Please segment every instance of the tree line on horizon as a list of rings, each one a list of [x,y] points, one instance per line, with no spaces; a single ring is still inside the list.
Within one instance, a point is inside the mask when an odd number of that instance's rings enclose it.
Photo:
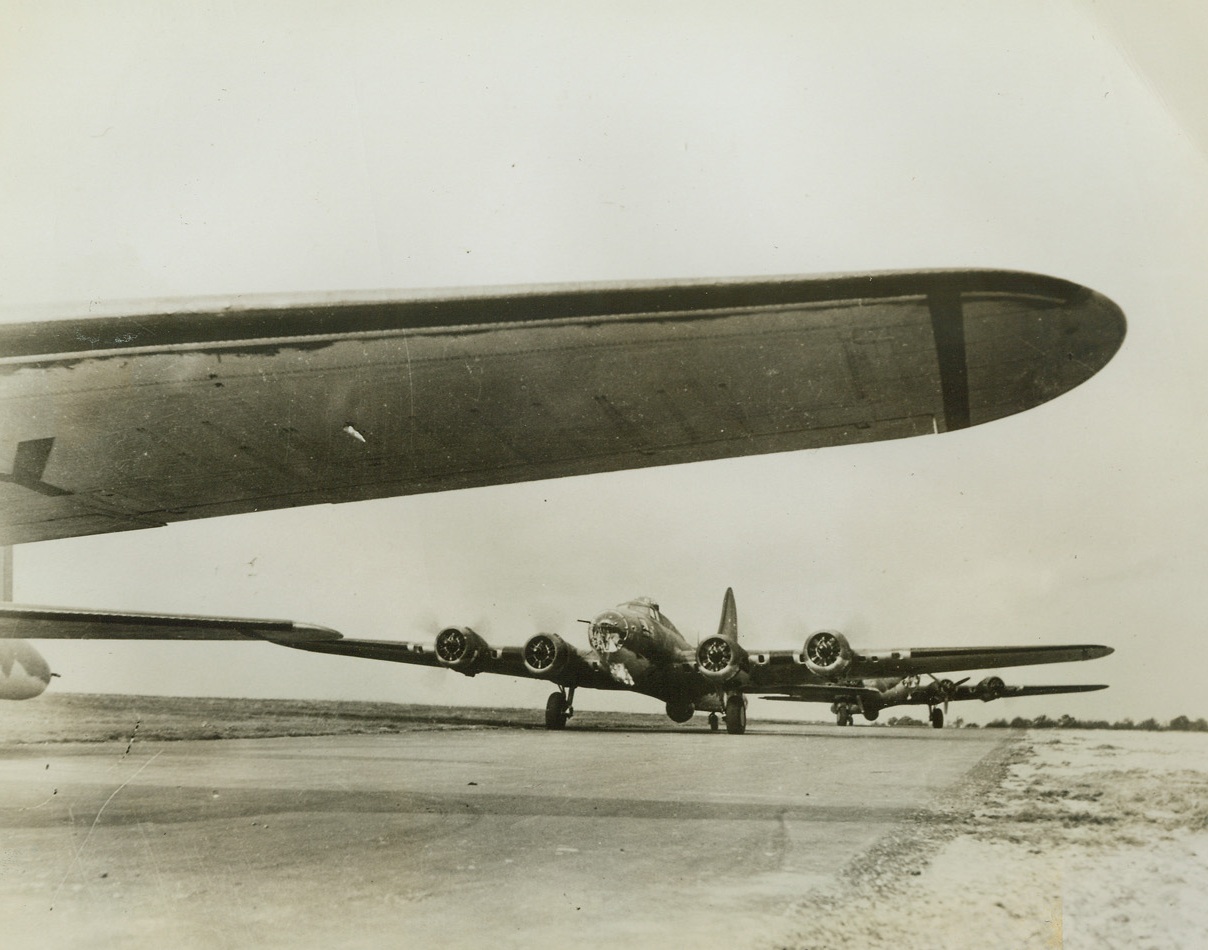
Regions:
[[[1042,714],[1034,718],[1016,717],[1010,720],[999,718],[986,723],[984,728],[1043,729],[1047,728],[1074,729],[1198,732],[1208,732],[1208,721],[1203,717],[1193,720],[1183,714],[1163,723],[1151,718],[1136,722],[1129,717],[1112,723],[1106,720],[1083,720],[1067,714],[1054,719]],[[925,722],[910,716],[889,717],[885,724],[890,726],[926,726]],[[979,728],[976,723],[967,723],[956,717],[951,724],[955,728]]]
[[[1029,728],[1033,729],[1048,728],[1191,732],[1208,732],[1208,721],[1203,717],[1193,720],[1184,715],[1177,716],[1164,724],[1151,717],[1136,723],[1130,717],[1112,723],[1105,720],[1084,720],[1068,715],[1053,719],[1043,714],[1034,718],[1016,717],[1009,722],[1004,719],[997,719],[987,723],[985,728]]]

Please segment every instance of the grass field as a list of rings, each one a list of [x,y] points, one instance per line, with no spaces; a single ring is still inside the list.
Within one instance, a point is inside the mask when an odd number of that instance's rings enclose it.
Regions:
[[[0,743],[128,741],[132,736],[142,740],[191,740],[390,733],[428,729],[489,728],[544,728],[542,710],[534,709],[420,706],[374,702],[202,698],[59,693],[0,706]],[[624,713],[578,710],[573,720],[575,729],[625,728],[632,729],[663,729],[671,724],[662,713]]]

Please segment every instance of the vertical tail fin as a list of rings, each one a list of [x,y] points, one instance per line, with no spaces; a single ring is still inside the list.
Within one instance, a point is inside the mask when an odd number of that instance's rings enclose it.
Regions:
[[[728,588],[725,594],[717,636],[734,642],[738,641],[737,613],[735,599],[732,588]]]

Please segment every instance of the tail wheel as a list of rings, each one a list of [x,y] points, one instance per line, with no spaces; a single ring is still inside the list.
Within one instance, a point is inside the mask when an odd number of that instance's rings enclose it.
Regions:
[[[725,718],[727,733],[732,734],[744,734],[746,727],[746,708],[744,698],[740,693],[728,697],[725,706]]]
[[[842,726],[851,726],[853,723],[853,716],[851,710],[847,708],[842,708],[837,714],[837,725]]]
[[[545,710],[545,725],[547,729],[556,730],[564,728],[569,717],[569,702],[566,696],[560,692],[554,692],[548,697]]]
[[[711,731],[715,732],[719,731],[720,722],[717,713],[711,713],[708,718],[708,724]]]
[[[933,728],[938,729],[942,729],[944,724],[944,714],[942,709],[938,708],[932,708],[930,715],[930,721]]]

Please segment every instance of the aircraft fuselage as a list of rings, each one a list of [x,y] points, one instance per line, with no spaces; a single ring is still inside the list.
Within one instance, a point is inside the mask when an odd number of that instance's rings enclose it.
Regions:
[[[716,688],[704,684],[695,670],[693,648],[654,601],[648,598],[639,598],[602,612],[594,618],[589,627],[589,643],[612,679],[622,688],[629,688],[672,704],[692,704],[699,708],[715,708],[708,700]]]

